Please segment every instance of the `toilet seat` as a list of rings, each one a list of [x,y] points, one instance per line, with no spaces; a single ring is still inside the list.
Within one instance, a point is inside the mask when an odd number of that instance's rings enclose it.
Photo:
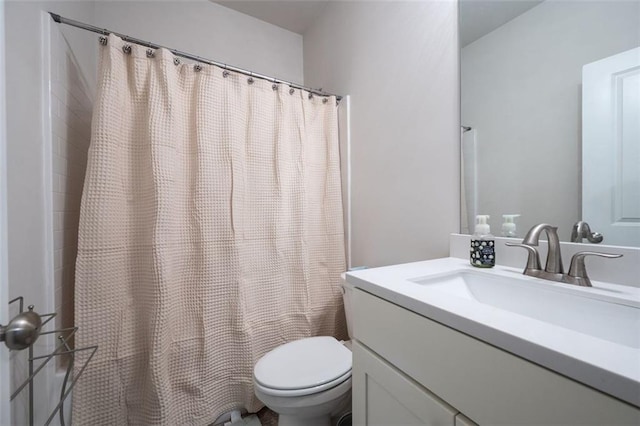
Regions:
[[[277,396],[301,396],[314,394],[337,386],[351,377],[352,352],[334,338],[329,336],[319,336],[294,341],[281,346],[264,355],[256,364],[254,370],[254,380],[256,388],[267,394]]]
[[[268,395],[280,397],[295,397],[312,395],[318,393],[334,388],[351,379],[351,369],[347,373],[335,380],[324,384],[308,388],[294,389],[290,389],[286,390],[269,388],[262,385],[256,381],[253,382],[256,389]]]

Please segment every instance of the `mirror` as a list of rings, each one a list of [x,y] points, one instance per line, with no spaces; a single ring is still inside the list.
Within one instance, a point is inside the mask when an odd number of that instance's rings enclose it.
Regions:
[[[583,232],[574,239],[587,243],[592,231],[603,233],[603,244],[640,247],[640,1],[581,1],[575,0],[511,1],[460,0],[460,23],[462,184],[461,193],[461,233],[473,233],[475,214],[490,214],[491,233],[500,237],[504,214],[518,214],[515,237],[522,237],[534,224],[546,222],[557,226],[562,241],[571,241],[572,228],[577,221],[585,221],[591,226],[590,232]]]

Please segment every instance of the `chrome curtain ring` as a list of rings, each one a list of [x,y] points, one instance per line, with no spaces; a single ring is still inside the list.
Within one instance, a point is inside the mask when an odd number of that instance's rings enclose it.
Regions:
[[[222,74],[224,78],[227,78],[229,76],[230,72],[228,70],[224,70]]]
[[[131,54],[132,50],[132,49],[131,45],[123,45],[122,49],[124,53],[129,54]]]
[[[173,59],[174,66],[175,64],[176,66],[180,64],[181,62],[181,60],[180,59],[176,57],[176,58]]]
[[[146,50],[146,56],[149,58],[153,58],[155,56],[155,52],[153,51],[154,50],[149,48],[149,49]]]
[[[293,88],[290,88],[289,93],[291,95],[293,95],[295,91]]]
[[[202,66],[199,64],[195,64],[194,67],[194,71],[198,72],[202,70]]]
[[[99,39],[99,43],[104,46],[106,46],[108,42],[108,38],[104,36],[100,36]]]

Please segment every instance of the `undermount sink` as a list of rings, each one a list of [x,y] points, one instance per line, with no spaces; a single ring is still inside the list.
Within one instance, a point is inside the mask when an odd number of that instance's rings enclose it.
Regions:
[[[459,270],[443,274],[422,278],[415,278],[407,280],[424,286],[430,290],[456,297],[474,301],[483,305],[521,315],[611,342],[634,348],[640,348],[640,302],[613,296],[609,297],[603,294],[564,284],[549,284],[541,280],[520,275],[514,276],[507,276],[491,274],[480,271]]]
[[[613,282],[593,281],[593,287],[583,287],[526,276],[519,269],[498,265],[489,269],[472,268],[467,259],[451,257],[351,272],[347,274],[347,281],[359,289],[471,337],[625,401],[640,408],[640,288]]]

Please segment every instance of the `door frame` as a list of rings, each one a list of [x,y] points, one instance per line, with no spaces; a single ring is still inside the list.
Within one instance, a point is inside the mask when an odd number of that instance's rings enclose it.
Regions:
[[[0,324],[7,324],[9,319],[8,303],[9,299],[8,284],[8,250],[7,233],[8,229],[7,222],[7,178],[6,167],[7,163],[6,152],[6,104],[5,81],[5,35],[4,0],[0,0]],[[0,382],[0,425],[11,425],[10,398],[10,373],[9,350],[1,343],[0,352],[0,377],[4,378]]]

